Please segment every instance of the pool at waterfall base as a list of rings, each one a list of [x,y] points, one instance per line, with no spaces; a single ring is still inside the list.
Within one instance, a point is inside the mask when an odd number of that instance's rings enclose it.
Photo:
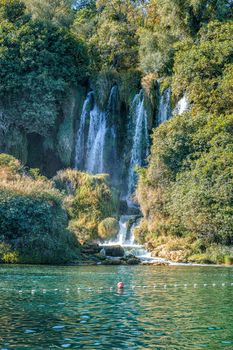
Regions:
[[[0,270],[0,303],[1,307],[0,320],[0,349],[102,349],[166,349],[170,350],[195,349],[207,349],[216,350],[224,348],[233,350],[233,329],[232,325],[233,313],[233,271],[231,267],[164,266],[160,267],[152,266],[89,266],[67,267],[27,266],[13,266],[1,265]],[[117,284],[121,280],[126,287],[122,290],[117,290]]]

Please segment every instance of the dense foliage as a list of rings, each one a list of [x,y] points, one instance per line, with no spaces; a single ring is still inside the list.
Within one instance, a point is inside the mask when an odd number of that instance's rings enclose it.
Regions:
[[[233,106],[232,82],[233,70],[233,43],[232,39],[233,35],[233,27],[232,22],[227,21],[222,23],[216,21],[211,23],[201,29],[195,41],[188,40],[181,43],[179,49],[175,55],[175,59],[173,81],[173,91],[175,96],[181,96],[185,91],[194,106],[195,111],[199,112],[201,110],[222,113],[232,112]]]
[[[183,2],[175,1],[175,6],[171,15],[163,18],[163,12],[169,14],[168,4],[174,1],[155,1],[158,7],[159,21],[148,25],[152,28],[159,27],[164,28],[163,35],[170,43],[166,42],[165,50],[159,46],[160,39],[154,45],[153,55],[157,54],[158,62],[153,61],[153,56],[143,56],[143,64],[148,59],[149,65],[146,66],[146,72],[153,71],[164,78],[171,83],[174,101],[185,94],[191,104],[191,112],[177,116],[154,131],[148,169],[142,169],[137,194],[144,216],[137,233],[140,240],[147,242],[155,253],[172,259],[217,262],[223,262],[224,255],[232,254],[228,248],[220,248],[219,245],[227,247],[233,245],[233,228],[232,224],[233,204],[232,190],[233,172],[233,150],[232,146],[233,118],[232,80],[233,76],[232,64],[233,54],[233,43],[232,39],[233,29],[230,2],[191,1]],[[143,50],[148,52],[149,46]],[[159,30],[153,35],[158,36]],[[150,33],[149,40],[153,40]],[[155,64],[156,70],[151,64]]]
[[[63,205],[63,195],[53,187],[51,182],[38,175],[36,180],[25,173],[25,169],[21,166],[20,162],[11,156],[1,154],[0,157],[0,255],[0,261],[6,262],[31,263],[64,263],[73,259],[77,254],[78,243],[72,234],[67,230],[68,220],[66,212]]]
[[[233,245],[233,228],[232,224],[233,206],[233,166],[233,145],[232,141],[233,133],[233,115],[209,115],[203,114],[197,115],[185,114],[174,118],[160,127],[154,132],[152,149],[149,167],[142,172],[138,189],[138,198],[143,211],[144,217],[138,236],[145,241],[152,240],[155,246],[161,243],[161,236],[182,237],[189,237],[193,241],[199,240],[200,246],[190,253],[200,253],[211,244]]]
[[[23,129],[26,133],[35,132],[39,134],[46,135],[54,126],[59,114],[63,100],[69,90],[70,86],[84,79],[87,73],[87,58],[84,44],[76,39],[63,27],[57,25],[51,21],[32,19],[25,13],[25,9],[21,2],[17,1],[0,1],[0,8],[1,21],[0,32],[0,63],[1,67],[0,76],[0,89],[1,111],[3,115],[7,129],[12,127]]]
[[[57,188],[64,192],[67,195],[65,203],[69,214],[70,220],[69,227],[76,235],[81,242],[84,242],[91,239],[98,239],[98,225],[105,219],[117,215],[117,194],[110,186],[107,175],[92,175],[69,169],[66,170],[58,172],[57,176],[53,180]],[[103,236],[101,231],[99,231],[101,239]],[[112,218],[114,223],[114,218]]]

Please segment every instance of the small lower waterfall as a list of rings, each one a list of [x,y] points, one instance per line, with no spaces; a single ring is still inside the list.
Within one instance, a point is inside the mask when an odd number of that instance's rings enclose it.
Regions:
[[[104,247],[113,246],[122,246],[124,249],[126,255],[133,255],[141,259],[141,261],[146,263],[161,262],[168,262],[162,258],[156,258],[151,256],[151,253],[146,250],[143,245],[137,243],[134,236],[134,229],[139,225],[140,219],[137,215],[122,215],[119,221],[120,229],[115,239],[103,243],[100,245]]]
[[[171,110],[171,88],[169,87],[164,91],[160,97],[159,103],[158,118],[158,123],[159,125],[170,119],[171,115],[172,115]]]
[[[133,120],[135,121],[131,154],[129,173],[128,182],[128,197],[134,192],[136,181],[137,176],[135,172],[135,168],[138,164],[138,166],[142,166],[146,159],[148,155],[149,151],[149,139],[147,117],[147,113],[144,106],[144,94],[142,89],[134,98],[131,107],[130,114]]]

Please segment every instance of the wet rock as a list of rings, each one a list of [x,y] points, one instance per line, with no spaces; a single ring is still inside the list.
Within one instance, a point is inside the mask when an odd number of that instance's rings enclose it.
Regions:
[[[139,205],[138,205],[132,201],[121,200],[119,206],[119,213],[122,215],[135,215],[140,217],[142,216]]]
[[[106,252],[104,248],[102,248],[99,254],[100,254],[100,255],[105,257],[106,256]]]
[[[142,262],[142,265],[149,266],[169,266],[169,262]]]
[[[93,255],[98,254],[101,250],[102,249],[97,243],[93,243],[87,242],[89,243],[84,243],[81,248],[82,253],[87,254]]]
[[[152,265],[155,266],[169,266],[169,263],[167,262],[153,262]]]
[[[119,259],[107,259],[104,261],[104,265],[122,265],[122,261]]]
[[[125,252],[124,251],[123,247],[119,245],[114,245],[112,246],[104,246],[106,256],[115,257],[124,257]]]
[[[141,260],[137,257],[133,255],[129,255],[121,259],[122,262],[128,265],[137,265],[141,263]]]

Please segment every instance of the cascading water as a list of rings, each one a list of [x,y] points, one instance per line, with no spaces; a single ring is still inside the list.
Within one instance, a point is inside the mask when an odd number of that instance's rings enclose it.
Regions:
[[[190,108],[190,104],[186,95],[184,95],[177,103],[172,113],[172,115],[180,115],[185,112],[189,110]]]
[[[171,115],[172,115],[171,110],[171,88],[167,88],[160,97],[159,104],[158,119],[158,123],[159,125],[170,119]]]
[[[148,155],[149,149],[149,139],[147,117],[147,113],[144,106],[144,94],[142,89],[134,98],[131,107],[130,112],[131,118],[135,121],[132,146],[130,164],[128,180],[128,198],[134,192],[137,176],[135,172],[135,166],[142,166],[144,162]]]
[[[119,186],[119,174],[122,174],[124,154],[118,154],[119,148],[124,149],[121,145],[121,136],[125,131],[121,129],[124,124],[119,120],[122,116],[120,109],[119,93],[117,85],[113,85],[110,92],[108,102],[104,110],[102,111],[95,100],[94,92],[89,92],[83,106],[82,112],[80,118],[79,128],[77,134],[75,164],[75,168],[95,174],[105,172],[110,174],[113,182]],[[126,135],[126,139],[131,146],[125,152],[129,152],[130,156],[128,167],[127,183],[126,187],[127,199],[131,196],[134,191],[137,178],[135,171],[136,166],[143,166],[148,155],[149,151],[149,138],[147,117],[147,113],[144,104],[144,93],[142,89],[134,98],[131,104],[128,117],[129,121],[129,125],[125,127]],[[127,120],[127,114],[124,119]]]
[[[134,232],[135,228],[139,225],[140,219],[137,215],[122,215],[119,221],[120,229],[116,238],[112,240],[102,243],[101,246],[105,247],[112,246],[122,246],[125,252],[125,255],[133,255],[139,258],[143,262],[149,263],[158,262],[167,262],[165,259],[152,257],[150,252],[145,249],[144,246],[137,243],[134,236]]]
[[[93,110],[92,109],[90,113],[90,123],[87,142],[86,165],[85,169],[89,172],[94,174],[99,173],[104,173],[104,150],[106,130],[106,113],[101,111],[95,103]]]
[[[84,157],[85,153],[85,134],[86,120],[89,116],[92,102],[94,96],[93,92],[89,92],[87,95],[86,99],[84,102],[80,119],[80,123],[79,128],[77,133],[77,137],[75,155],[75,168],[78,169],[84,169],[85,165],[85,161]]]
[[[75,166],[76,169],[84,170],[93,174],[107,172],[111,173],[111,171],[106,163],[111,163],[116,164],[117,154],[116,129],[115,131],[114,119],[111,124],[111,119],[115,118],[117,107],[118,89],[116,85],[114,85],[111,90],[106,111],[102,111],[96,103],[93,92],[89,92],[83,106],[82,112],[80,118],[80,123],[77,135],[76,147]]]

